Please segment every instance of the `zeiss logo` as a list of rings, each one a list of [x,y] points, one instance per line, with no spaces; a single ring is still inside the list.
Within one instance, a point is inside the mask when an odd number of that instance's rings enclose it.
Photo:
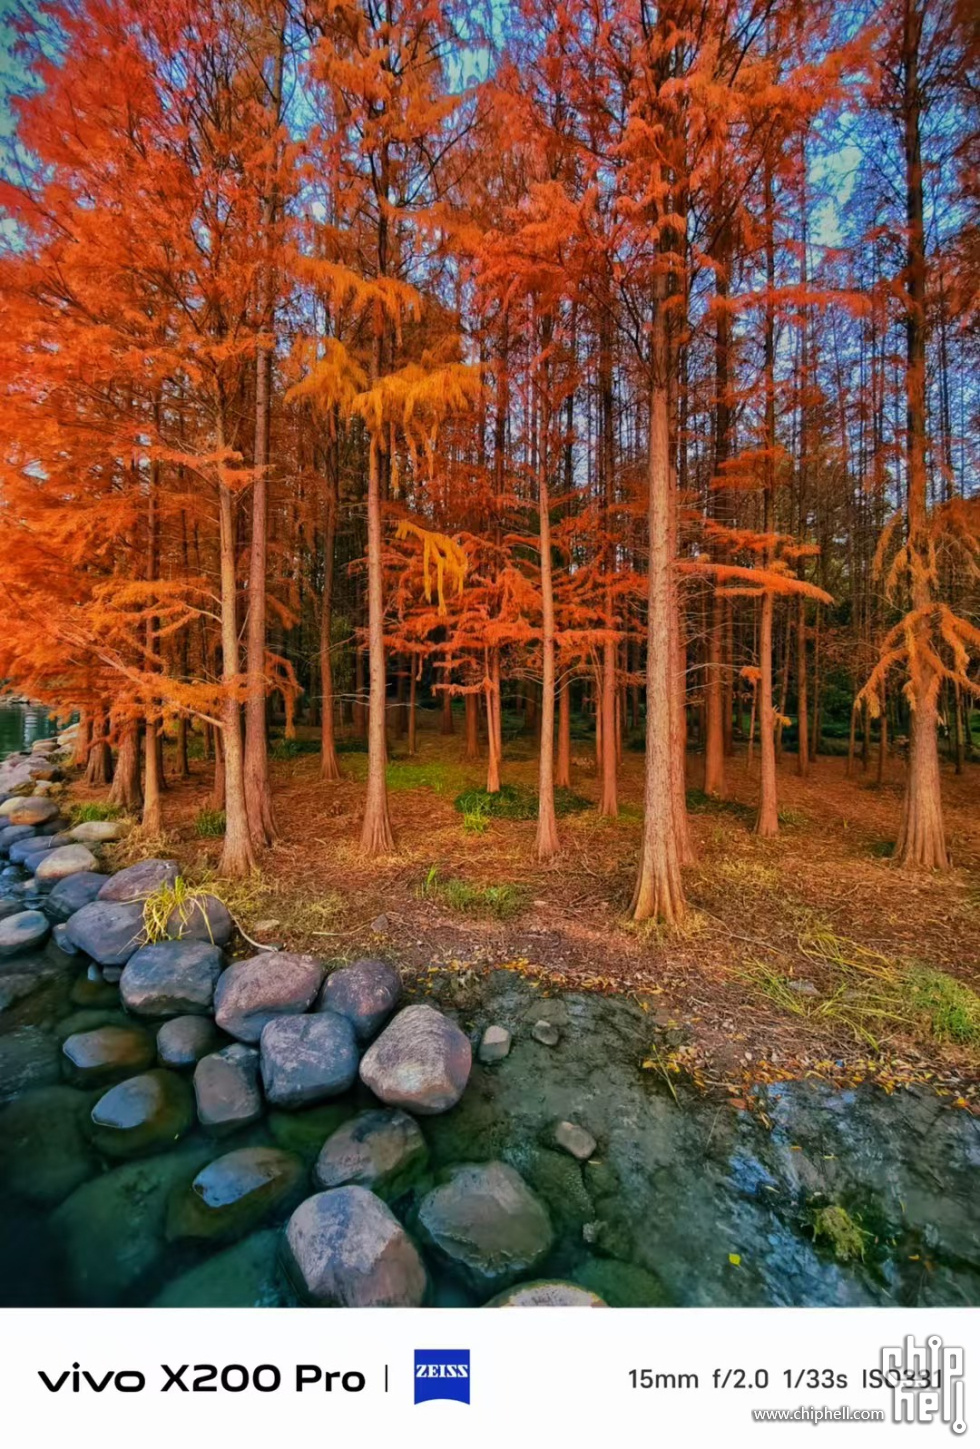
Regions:
[[[414,1400],[416,1404],[439,1398],[454,1400],[470,1404],[470,1350],[415,1350]]]

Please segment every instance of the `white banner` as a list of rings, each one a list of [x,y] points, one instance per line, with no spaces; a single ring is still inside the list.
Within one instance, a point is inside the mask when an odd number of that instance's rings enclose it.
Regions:
[[[976,1367],[980,1361],[980,1318],[974,1310],[847,1309],[531,1310],[5,1310],[0,1313],[4,1442],[12,1446],[64,1443],[75,1449],[103,1449],[112,1441],[143,1449],[223,1441],[242,1449],[286,1449],[286,1445],[389,1443],[397,1449],[449,1446],[569,1446],[674,1443],[781,1446],[822,1429],[830,1444],[955,1443],[980,1420]]]

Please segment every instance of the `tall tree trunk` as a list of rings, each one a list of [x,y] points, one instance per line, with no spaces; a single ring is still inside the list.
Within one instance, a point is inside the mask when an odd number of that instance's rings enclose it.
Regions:
[[[570,696],[571,686],[570,677],[566,677],[562,684],[559,694],[558,743],[555,773],[555,784],[557,788],[570,788],[571,784]]]
[[[709,515],[721,523],[728,522],[727,492],[722,485],[725,465],[729,457],[731,424],[730,388],[731,323],[728,304],[732,245],[729,225],[723,220],[719,232],[717,263],[715,271],[716,313],[715,348],[715,416],[714,471],[709,498]],[[706,648],[705,708],[706,712],[705,767],[704,789],[706,794],[720,797],[726,794],[723,655],[725,634],[725,602],[716,589],[711,602]],[[724,551],[716,545],[711,549],[715,558],[721,558]]]
[[[223,417],[219,412],[218,442],[220,454],[218,492],[219,514],[220,601],[223,703],[222,708],[222,748],[226,825],[218,873],[229,878],[240,878],[249,875],[256,864],[245,799],[244,766],[239,697],[240,684],[234,504],[233,494],[223,481],[225,447]]]
[[[158,732],[159,728],[158,721],[147,718],[145,729],[143,805],[142,826],[145,833],[152,838],[160,835],[162,828],[161,795],[161,777]]]
[[[160,836],[162,829],[161,792],[162,773],[158,719],[151,699],[145,722],[144,773],[142,827],[149,838]],[[158,560],[158,523],[157,510],[158,464],[153,462],[148,497],[147,536],[147,580],[152,583],[156,579]],[[146,671],[155,673],[157,668],[157,620],[151,613],[146,622]],[[157,405],[157,421],[159,427],[159,405]]]
[[[369,671],[368,762],[367,794],[361,838],[361,850],[369,857],[387,854],[394,849],[394,838],[389,814],[386,783],[386,669],[385,665],[380,458],[378,439],[372,436],[370,447],[367,514],[368,552]]]
[[[414,756],[417,752],[417,719],[416,696],[417,667],[415,657],[409,654],[410,671],[407,728],[407,749],[409,756]]]
[[[665,277],[654,278],[651,330],[651,380],[649,430],[647,515],[649,544],[646,697],[647,716],[643,832],[638,873],[631,909],[634,920],[659,919],[675,925],[686,912],[674,802],[676,746],[673,736],[673,662],[670,648],[675,626],[672,617],[676,604],[671,513],[676,501],[671,497],[669,456],[668,355],[665,309]]]
[[[479,713],[479,703],[477,694],[469,693],[464,696],[466,734],[466,742],[465,759],[474,760],[479,758],[479,737],[478,733]]]
[[[190,770],[188,748],[188,724],[186,716],[181,715],[177,723],[176,746],[177,774],[179,779],[185,780],[190,777]]]
[[[618,813],[617,776],[617,751],[614,745],[618,642],[615,633],[613,574],[616,562],[616,547],[612,531],[612,512],[615,502],[615,423],[609,309],[603,308],[600,322],[599,379],[602,438],[600,461],[603,489],[603,536],[601,545],[606,576],[605,595],[605,636],[603,640],[599,724],[602,740],[600,786],[598,812],[600,816],[614,818]]]
[[[108,798],[109,803],[133,813],[142,807],[142,789],[140,777],[140,726],[138,718],[129,718],[122,723],[114,776]]]
[[[225,808],[225,779],[224,756],[222,746],[222,731],[216,730],[214,734],[214,770],[210,805],[213,810],[223,812]]]
[[[92,735],[91,719],[87,713],[82,711],[79,718],[72,764],[75,769],[82,769],[86,767],[88,760]]]
[[[335,463],[336,440],[332,439],[330,445],[331,452],[326,471],[323,536],[323,589],[320,612],[319,667],[321,686],[321,779],[328,781],[340,780],[341,776],[336,750],[332,658],[332,604],[336,526],[337,494]]]
[[[773,595],[767,590],[763,596],[761,605],[760,658],[769,658],[770,668],[761,668],[760,693],[760,741],[761,783],[759,812],[756,824],[756,833],[765,838],[775,837],[779,831],[775,750],[775,715],[773,707],[773,687],[771,662],[772,650]]]
[[[258,327],[261,336],[256,351],[255,378],[254,478],[252,493],[252,532],[249,558],[244,771],[244,788],[249,827],[256,848],[271,844],[276,835],[269,773],[266,719],[266,611],[268,523],[268,485],[272,366],[272,350],[264,336],[275,328],[274,284],[271,251],[277,204],[273,175],[275,156],[269,161],[258,246],[265,254],[260,266]],[[268,113],[272,131],[278,130],[282,100],[284,29],[281,21],[274,55]]]
[[[112,783],[113,770],[111,750],[107,738],[107,717],[103,711],[93,717],[91,736],[87,760],[86,783],[95,789]]]
[[[559,850],[554,790],[555,698],[555,624],[551,550],[550,509],[548,476],[550,400],[548,367],[544,364],[538,449],[538,490],[541,598],[542,604],[542,689],[540,719],[539,776],[539,799],[536,850],[538,861],[548,862]],[[551,327],[546,321],[544,343],[546,351],[550,343]]]
[[[796,773],[802,777],[807,776],[809,768],[809,725],[806,635],[806,612],[805,597],[801,594],[798,601],[797,654],[796,668],[798,705],[798,740]]]
[[[894,855],[902,865],[946,869],[950,865],[944,830],[937,731],[937,680],[927,655],[933,601],[929,557],[926,452],[926,266],[920,121],[923,102],[918,71],[924,9],[919,0],[905,0],[903,38],[905,175],[907,204],[906,323],[907,470],[908,484],[907,513],[912,605],[915,616],[912,631],[918,647],[910,664],[911,708],[909,757],[902,817]]]
[[[498,793],[501,786],[500,771],[502,756],[501,679],[500,670],[499,648],[495,646],[491,649],[488,675],[489,685],[486,692],[487,724],[488,732],[488,752],[487,793]]]
[[[407,716],[406,712],[407,696],[407,676],[403,661],[399,658],[396,673],[396,693],[394,717],[394,736],[399,739],[405,736],[407,729]]]
[[[353,710],[355,735],[360,739],[367,739],[367,711],[365,701],[365,672],[364,668],[365,656],[363,647],[358,643],[355,647],[355,696]]]
[[[760,804],[754,831],[763,838],[774,838],[779,832],[775,746],[776,719],[773,704],[773,621],[774,597],[768,587],[763,594],[761,605],[759,656],[760,668]],[[764,168],[767,291],[765,310],[764,363],[765,385],[765,483],[763,505],[763,529],[768,539],[774,531],[776,422],[775,394],[775,256],[773,183],[770,160],[767,153]],[[767,544],[764,557],[766,568],[772,568],[773,549]]]
[[[440,733],[445,736],[453,735],[454,731],[454,726],[452,704],[452,698],[447,689],[442,692],[440,727]]]

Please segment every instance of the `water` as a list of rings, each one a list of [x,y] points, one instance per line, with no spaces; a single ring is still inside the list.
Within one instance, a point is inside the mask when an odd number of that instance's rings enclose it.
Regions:
[[[58,733],[58,725],[45,710],[31,706],[5,703],[0,703],[0,761],[11,754],[30,749],[32,743],[37,739],[50,737]]]

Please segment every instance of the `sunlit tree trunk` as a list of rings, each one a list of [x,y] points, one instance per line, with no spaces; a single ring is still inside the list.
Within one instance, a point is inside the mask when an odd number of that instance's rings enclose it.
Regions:
[[[776,720],[773,705],[773,593],[766,587],[761,602],[759,657],[760,682],[760,803],[755,828],[757,834],[766,839],[778,835],[778,819],[775,735]],[[764,361],[765,387],[765,481],[763,511],[763,527],[765,535],[770,536],[774,529],[775,452],[776,446],[775,375],[775,248],[773,224],[773,186],[770,162],[767,156],[764,178],[766,224],[766,257],[767,291],[765,312]],[[767,545],[765,555],[766,568],[772,565],[772,548]]]
[[[86,767],[88,760],[92,731],[91,721],[87,713],[81,712],[79,718],[74,751],[72,762],[74,768],[81,769]]]
[[[220,874],[229,878],[245,877],[255,868],[255,859],[245,800],[243,750],[239,698],[240,684],[234,513],[234,499],[231,491],[224,481],[224,460],[225,445],[223,419],[219,411],[218,444],[222,459],[219,465],[218,497],[219,509],[220,607],[222,662],[222,752],[226,827],[219,867]]]
[[[367,795],[361,837],[361,847],[365,855],[372,857],[388,853],[394,848],[394,837],[389,816],[386,781],[386,676],[383,613],[382,533],[379,444],[373,436],[370,445],[367,510],[369,679]]]
[[[108,802],[130,812],[138,811],[142,805],[142,789],[140,777],[140,724],[137,718],[129,718],[122,722],[114,776],[108,798]]]
[[[555,691],[555,623],[551,547],[550,503],[548,479],[550,401],[548,394],[550,382],[546,364],[542,369],[538,455],[538,492],[541,600],[542,606],[542,688],[540,718],[539,775],[539,800],[536,851],[539,862],[547,862],[557,853],[559,846],[554,791]],[[550,325],[545,325],[545,348],[550,343]]]
[[[274,328],[274,285],[271,250],[277,203],[271,176],[266,181],[258,246],[266,252],[260,267],[258,328],[262,335],[256,350],[255,371],[254,479],[252,491],[252,533],[249,557],[244,770],[245,799],[252,840],[257,847],[271,844],[276,835],[269,772],[266,716],[267,576],[269,447],[272,381],[272,350],[264,335]],[[274,130],[278,128],[282,99],[284,31],[280,22],[269,96],[269,119]]]
[[[489,675],[489,686],[486,692],[486,700],[488,735],[488,764],[486,788],[488,793],[500,792],[501,782],[500,773],[502,754],[501,682],[499,649],[495,647],[490,650]]]
[[[668,394],[666,320],[664,314],[665,278],[655,278],[651,327],[651,393],[650,398],[647,507],[649,546],[648,585],[648,636],[646,690],[647,716],[643,832],[638,875],[631,908],[634,920],[659,919],[675,925],[686,912],[673,797],[676,760],[672,710],[673,664],[670,645],[673,634],[672,614],[676,606],[676,586],[670,540],[672,535],[671,512],[675,502],[670,490]]]
[[[112,781],[113,765],[111,752],[106,735],[108,722],[104,712],[100,712],[93,717],[89,748],[87,758],[86,783],[95,788],[106,786]]]
[[[151,708],[146,714],[145,731],[143,799],[142,828],[150,838],[158,836],[162,828],[161,796],[162,770],[160,752],[159,723]],[[152,583],[156,579],[158,570],[158,517],[157,512],[158,464],[152,465],[148,499],[147,536],[147,580]],[[157,620],[151,613],[146,622],[146,669],[155,673],[157,668]],[[157,413],[159,425],[159,407]]]
[[[157,735],[159,726],[156,720],[147,719],[145,733],[143,802],[142,827],[148,836],[153,837],[158,836],[162,830],[160,760]]]
[[[908,491],[907,512],[912,604],[915,617],[912,628],[917,647],[910,666],[911,708],[909,757],[902,817],[894,856],[903,865],[948,869],[949,863],[943,820],[937,730],[938,678],[927,657],[932,596],[928,543],[926,444],[926,265],[920,123],[922,104],[918,66],[924,14],[918,0],[904,0],[903,61],[904,83],[903,103],[907,229],[906,286],[907,305],[906,332],[907,459]]]
[[[617,662],[618,644],[613,632],[615,627],[612,577],[616,560],[616,550],[612,532],[612,511],[615,499],[615,450],[612,354],[607,310],[603,310],[600,331],[600,400],[602,437],[600,459],[603,488],[603,540],[604,568],[607,576],[605,590],[605,635],[602,648],[600,707],[597,718],[597,728],[601,735],[599,815],[605,817],[616,817],[618,813],[617,777],[617,752],[615,746],[615,699],[617,684]]]
[[[714,477],[710,505],[711,515],[724,523],[727,509],[725,491],[721,484],[729,452],[731,424],[730,391],[730,359],[729,272],[731,264],[731,244],[729,228],[723,223],[720,233],[715,283],[717,309],[715,339],[715,428]],[[711,602],[706,647],[705,705],[705,794],[722,797],[726,792],[723,658],[724,654],[725,602],[716,589]],[[715,547],[716,558],[722,552]]]
[[[323,530],[323,589],[320,612],[319,667],[321,686],[321,779],[334,782],[342,777],[336,752],[332,658],[332,604],[336,526],[337,492],[335,461],[336,455],[336,441],[331,439],[325,479],[324,521]]]

